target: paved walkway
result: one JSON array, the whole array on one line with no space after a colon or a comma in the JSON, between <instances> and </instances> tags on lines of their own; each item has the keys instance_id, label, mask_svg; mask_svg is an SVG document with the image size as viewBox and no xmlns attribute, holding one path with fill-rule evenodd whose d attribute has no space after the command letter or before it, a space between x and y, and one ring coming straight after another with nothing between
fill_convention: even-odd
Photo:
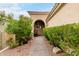
<instances>
[{"instance_id":1,"label":"paved walkway","mask_svg":"<svg viewBox=\"0 0 79 59\"><path fill-rule=\"evenodd\" d=\"M7 50L2 52L1 54L0 52L0 56L29 56L27 55L32 56L50 56L51 54L50 53L51 49L50 51L47 44L48 44L48 42L44 36L37 36L39 37L35 37L29 44L26 44L22 46L16 47L18 48L11 49L7 49Z\"/></svg>"},{"instance_id":2,"label":"paved walkway","mask_svg":"<svg viewBox=\"0 0 79 59\"><path fill-rule=\"evenodd\" d=\"M52 53L52 45L50 45L47 39L43 36L37 36L39 37L34 37L34 39L29 42L29 43L18 47L13 49L7 49L7 50L2 52L1 54L0 52L0 56L59 56L63 54L56 54Z\"/></svg>"},{"instance_id":3,"label":"paved walkway","mask_svg":"<svg viewBox=\"0 0 79 59\"><path fill-rule=\"evenodd\" d=\"M30 56L50 56L50 52L46 42L46 40L44 36L37 36L39 37L35 37L33 40L32 45L30 49Z\"/></svg>"}]
</instances>

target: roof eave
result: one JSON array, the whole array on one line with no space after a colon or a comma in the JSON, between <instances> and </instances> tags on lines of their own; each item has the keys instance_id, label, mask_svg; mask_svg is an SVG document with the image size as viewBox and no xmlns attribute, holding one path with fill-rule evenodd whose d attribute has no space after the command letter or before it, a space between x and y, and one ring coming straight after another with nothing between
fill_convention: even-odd
<instances>
[{"instance_id":1,"label":"roof eave","mask_svg":"<svg viewBox=\"0 0 79 59\"><path fill-rule=\"evenodd\" d=\"M61 7L62 6L63 6L67 3L56 3L54 7L54 9L53 7L46 19L46 23L47 22L57 13L57 10L58 12Z\"/></svg>"},{"instance_id":2,"label":"roof eave","mask_svg":"<svg viewBox=\"0 0 79 59\"><path fill-rule=\"evenodd\" d=\"M29 11L27 12L31 15L42 15L40 14L46 15L44 14L48 15L50 13L47 11Z\"/></svg>"}]
</instances>

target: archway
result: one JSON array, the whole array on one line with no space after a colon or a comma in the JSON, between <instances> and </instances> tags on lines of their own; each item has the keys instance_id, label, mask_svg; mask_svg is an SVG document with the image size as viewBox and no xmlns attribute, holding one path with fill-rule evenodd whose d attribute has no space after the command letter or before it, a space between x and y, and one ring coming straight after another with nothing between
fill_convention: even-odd
<instances>
[{"instance_id":1,"label":"archway","mask_svg":"<svg viewBox=\"0 0 79 59\"><path fill-rule=\"evenodd\" d=\"M34 27L34 36L42 36L43 34L43 28L45 27L45 23L41 20L37 20L36 22L35 20Z\"/></svg>"}]
</instances>

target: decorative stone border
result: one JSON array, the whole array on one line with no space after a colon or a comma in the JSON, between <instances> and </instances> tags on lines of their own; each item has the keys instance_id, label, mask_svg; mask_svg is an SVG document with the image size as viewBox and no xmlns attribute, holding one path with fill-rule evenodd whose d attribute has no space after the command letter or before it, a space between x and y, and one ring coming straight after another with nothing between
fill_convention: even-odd
<instances>
[{"instance_id":1,"label":"decorative stone border","mask_svg":"<svg viewBox=\"0 0 79 59\"><path fill-rule=\"evenodd\" d=\"M5 47L7 48L2 49L0 52L1 53L9 48L10 47Z\"/></svg>"}]
</instances>

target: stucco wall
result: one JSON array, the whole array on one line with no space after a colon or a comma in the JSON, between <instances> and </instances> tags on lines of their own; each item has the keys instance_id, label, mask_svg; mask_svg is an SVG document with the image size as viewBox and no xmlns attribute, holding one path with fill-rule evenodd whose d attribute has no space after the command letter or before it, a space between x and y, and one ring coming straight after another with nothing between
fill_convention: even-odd
<instances>
[{"instance_id":1,"label":"stucco wall","mask_svg":"<svg viewBox=\"0 0 79 59\"><path fill-rule=\"evenodd\" d=\"M60 9L52 18L48 23L49 28L51 26L59 26L64 24L77 23L79 22L79 3L67 3L69 4L65 4L65 6Z\"/></svg>"},{"instance_id":2,"label":"stucco wall","mask_svg":"<svg viewBox=\"0 0 79 59\"><path fill-rule=\"evenodd\" d=\"M39 19L44 21L45 23L46 17L49 15L31 15L31 17L33 21L33 24L36 20L40 20Z\"/></svg>"},{"instance_id":3,"label":"stucco wall","mask_svg":"<svg viewBox=\"0 0 79 59\"><path fill-rule=\"evenodd\" d=\"M46 20L45 22L47 15L48 17L48 14L44 15L40 15L42 14L38 15L30 15L32 19L32 32L34 32L34 25L35 21L40 20L42 20L45 24L46 26Z\"/></svg>"},{"instance_id":4,"label":"stucco wall","mask_svg":"<svg viewBox=\"0 0 79 59\"><path fill-rule=\"evenodd\" d=\"M5 29L7 26L7 22L5 22L3 26L3 24L0 24L0 42L1 40L0 44L0 48L5 48L7 46L6 41L10 39L11 38L13 38L15 41L15 35L6 33L5 30Z\"/></svg>"},{"instance_id":5,"label":"stucco wall","mask_svg":"<svg viewBox=\"0 0 79 59\"><path fill-rule=\"evenodd\" d=\"M6 41L10 39L10 38L14 38L12 39L15 40L15 35L13 34L9 34L5 32L2 32L2 47L5 48L7 46Z\"/></svg>"}]
</instances>

